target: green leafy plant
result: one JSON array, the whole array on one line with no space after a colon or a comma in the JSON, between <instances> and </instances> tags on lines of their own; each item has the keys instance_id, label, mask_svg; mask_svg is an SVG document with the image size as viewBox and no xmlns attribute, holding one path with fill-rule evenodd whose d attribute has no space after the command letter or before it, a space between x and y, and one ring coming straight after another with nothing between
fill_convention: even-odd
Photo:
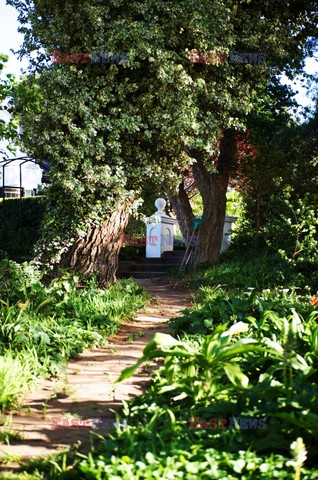
<instances>
[{"instance_id":1,"label":"green leafy plant","mask_svg":"<svg viewBox=\"0 0 318 480\"><path fill-rule=\"evenodd\" d=\"M44 375L54 375L60 373L69 358L74 357L85 349L97 345L104 345L106 341L105 337L115 334L121 321L130 318L137 309L143 307L148 297L132 280L121 281L105 290L98 287L95 279L87 280L83 283L79 277L70 272L62 271L59 277L46 286L41 282L41 276L35 268L27 264L20 265L5 259L0 265L0 292L8 299L0 301L0 410L18 406L21 396Z\"/></svg>"}]
</instances>

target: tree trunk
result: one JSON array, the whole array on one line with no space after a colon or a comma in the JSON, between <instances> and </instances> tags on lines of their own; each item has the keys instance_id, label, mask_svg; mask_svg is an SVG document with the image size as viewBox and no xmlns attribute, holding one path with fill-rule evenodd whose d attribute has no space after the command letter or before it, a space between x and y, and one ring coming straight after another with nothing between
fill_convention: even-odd
<instances>
[{"instance_id":1,"label":"tree trunk","mask_svg":"<svg viewBox=\"0 0 318 480\"><path fill-rule=\"evenodd\" d=\"M203 200L203 221L199 229L198 236L198 246L194 264L196 268L199 264L216 265L219 261L225 217L226 205L226 196L229 179L230 170L236 151L236 145L235 132L231 128L224 131L220 146L220 154L218 160L217 167L218 173L209 173L204 164L202 156L196 152L189 153L197 160L193 167L194 178Z\"/></svg>"},{"instance_id":2,"label":"tree trunk","mask_svg":"<svg viewBox=\"0 0 318 480\"><path fill-rule=\"evenodd\" d=\"M180 229L184 239L187 241L192 233L192 221L194 217L188 196L184 187L184 182L180 182L178 194L172 195L168 195L170 203L176 215Z\"/></svg>"},{"instance_id":3,"label":"tree trunk","mask_svg":"<svg viewBox=\"0 0 318 480\"><path fill-rule=\"evenodd\" d=\"M95 274L101 286L106 286L115 282L118 265L118 257L122 242L121 235L125 232L130 216L127 208L131 201L121 206L110 215L101 226L91 226L84 237L77 240L68 252L62 255L61 261L59 265L60 268L69 268L84 275Z\"/></svg>"}]
</instances>

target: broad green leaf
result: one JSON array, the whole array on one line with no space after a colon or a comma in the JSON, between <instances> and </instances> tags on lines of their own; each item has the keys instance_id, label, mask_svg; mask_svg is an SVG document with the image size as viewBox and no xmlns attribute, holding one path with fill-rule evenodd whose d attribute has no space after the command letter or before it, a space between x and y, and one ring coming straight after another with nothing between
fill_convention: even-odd
<instances>
[{"instance_id":1,"label":"broad green leaf","mask_svg":"<svg viewBox=\"0 0 318 480\"><path fill-rule=\"evenodd\" d=\"M242 372L240 367L238 365L230 363L227 363L223 365L223 367L225 372L230 381L236 386L247 388L249 383L249 380L247 376Z\"/></svg>"}]
</instances>

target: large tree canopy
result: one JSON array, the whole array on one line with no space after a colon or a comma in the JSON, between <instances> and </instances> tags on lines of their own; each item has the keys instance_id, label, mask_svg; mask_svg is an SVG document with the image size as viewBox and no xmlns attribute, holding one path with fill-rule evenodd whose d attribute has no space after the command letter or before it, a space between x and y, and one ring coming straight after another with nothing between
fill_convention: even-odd
<instances>
[{"instance_id":1,"label":"large tree canopy","mask_svg":"<svg viewBox=\"0 0 318 480\"><path fill-rule=\"evenodd\" d=\"M38 83L42 97L40 112L24 111L17 101L24 129L24 146L37 158L49 158L52 164L52 184L48 193L48 212L43 232L42 259L51 264L61 263L86 272L102 270L101 279L113 281L120 236L129 219L129 208L138 202L139 188L150 178L162 181L176 194L185 168L191 163L204 204L204 222L199 238L198 260L215 262L218 258L225 211L225 195L232 161L235 154L235 129L242 125L246 113L251 110L258 86L284 70L291 74L301 68L304 55L312 46L308 39L315 29L316 2L291 1L282 8L280 1L270 0L264 2L183 0L178 2L159 0L132 2L116 0L106 2L65 0L56 1L44 0L31 1L9 0L19 11L25 39L21 54L33 54L31 72L25 84ZM189 52L194 49L203 52L266 52L267 64L230 63L216 64L194 64L189 62ZM50 63L52 51L71 52L129 52L129 60L126 64L88 63ZM213 170L209 157L219 152L218 170Z\"/></svg>"}]
</instances>

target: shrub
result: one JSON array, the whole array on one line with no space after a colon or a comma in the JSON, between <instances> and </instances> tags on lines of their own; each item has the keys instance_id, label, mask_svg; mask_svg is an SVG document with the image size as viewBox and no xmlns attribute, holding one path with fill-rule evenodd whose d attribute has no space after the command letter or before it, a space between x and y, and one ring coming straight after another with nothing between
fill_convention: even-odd
<instances>
[{"instance_id":1,"label":"shrub","mask_svg":"<svg viewBox=\"0 0 318 480\"><path fill-rule=\"evenodd\" d=\"M39 237L39 230L43 215L44 203L43 197L28 197L23 199L9 198L0 202L0 217L1 221L0 238L0 251L6 252L9 257L16 259L23 257L29 257L33 255L33 248Z\"/></svg>"},{"instance_id":2,"label":"shrub","mask_svg":"<svg viewBox=\"0 0 318 480\"><path fill-rule=\"evenodd\" d=\"M35 294L38 295L39 291L43 291L43 300L46 294L44 285L41 282L41 275L39 271L31 265L26 262L19 264L11 260L5 259L0 261L0 298L6 299L10 303L21 301L25 302L30 296Z\"/></svg>"}]
</instances>

